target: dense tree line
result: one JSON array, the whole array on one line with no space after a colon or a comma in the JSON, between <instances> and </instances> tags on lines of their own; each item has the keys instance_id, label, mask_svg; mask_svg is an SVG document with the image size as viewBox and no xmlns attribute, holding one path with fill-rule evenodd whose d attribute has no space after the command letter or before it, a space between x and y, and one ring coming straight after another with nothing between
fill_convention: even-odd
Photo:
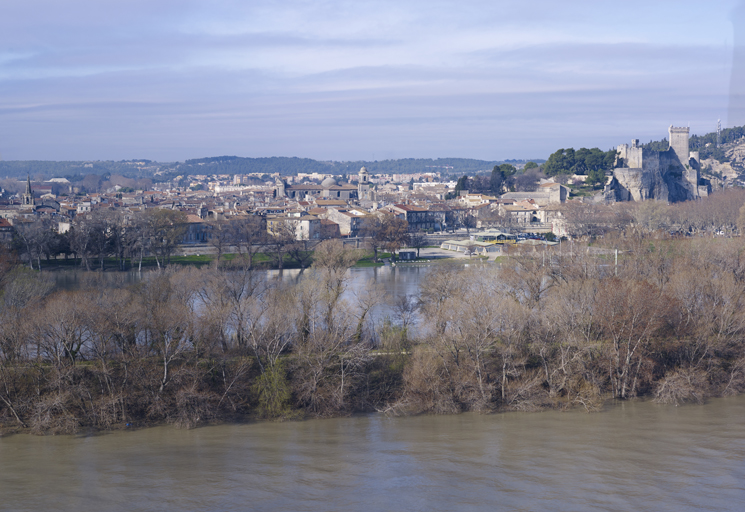
<instances>
[{"instance_id":1,"label":"dense tree line","mask_svg":"<svg viewBox=\"0 0 745 512\"><path fill-rule=\"evenodd\" d=\"M338 240L317 247L313 266L298 284L273 281L247 267L168 270L153 271L135 287L106 286L94 277L81 290L52 292L44 276L11 264L5 256L0 267L2 288L0 315L0 422L27 426L36 432L67 432L86 427L105 428L125 422L144 424L165 421L186 425L250 414L273 417L292 415L296 407L312 415L336 414L356 410L369 410L391 392L383 366L378 377L369 373L376 364L370 352L375 336L370 312L384 297L375 284L344 298L348 279L347 269L359 258L357 252L345 250Z\"/></svg>"},{"instance_id":2,"label":"dense tree line","mask_svg":"<svg viewBox=\"0 0 745 512\"><path fill-rule=\"evenodd\" d=\"M154 171L167 164L160 164L144 159L143 160L113 161L0 161L0 176L24 179L28 175L41 178L64 177L72 181L78 181L87 175L94 174L98 176L119 174L132 178L151 178ZM144 167L150 170L140 169Z\"/></svg>"},{"instance_id":3,"label":"dense tree line","mask_svg":"<svg viewBox=\"0 0 745 512\"><path fill-rule=\"evenodd\" d=\"M187 229L186 214L180 211L167 209L151 209L134 214L120 209L98 209L79 215L71 222L70 230L60 233L58 224L44 218L28 223L16 223L12 248L31 268L41 269L43 259L47 261L61 256L79 258L81 266L88 270L95 268L104 271L106 258L114 258L118 271L142 265L143 256L154 256L158 266L167 264L174 250L182 241Z\"/></svg>"},{"instance_id":4,"label":"dense tree line","mask_svg":"<svg viewBox=\"0 0 745 512\"><path fill-rule=\"evenodd\" d=\"M548 160L542 167L543 172L549 176L554 176L564 174L587 175L586 183L592 184L605 182L605 172L613 169L616 161L617 152L613 149L605 152L597 148L588 149L583 147L576 151L572 148L560 149L550 155Z\"/></svg>"},{"instance_id":5,"label":"dense tree line","mask_svg":"<svg viewBox=\"0 0 745 512\"><path fill-rule=\"evenodd\" d=\"M183 244L188 230L187 215L181 211L168 209L150 209L135 213L114 209L96 209L89 213L79 214L72 222L69 230L60 234L57 223L45 218L27 223L17 223L10 250L31 269L39 270L58 267L62 259L74 258L84 270L107 270L107 265L113 258L116 270L142 269L144 257L152 258L158 268L167 266L178 246ZM269 256L271 267L282 269L288 262L304 270L312 261L314 247L319 240L298 240L295 225L291 219L274 227L272 233L267 232L265 218L255 215L205 220L198 233L205 238L198 241L210 247L218 264L224 263L223 258L228 253L237 264L253 268L257 252ZM394 253L410 243L409 225L405 220L389 215L380 217L371 215L362 223L359 235L366 238L365 246L371 250L377 263L379 248ZM415 241L421 247L427 242L420 236Z\"/></svg>"},{"instance_id":6,"label":"dense tree line","mask_svg":"<svg viewBox=\"0 0 745 512\"><path fill-rule=\"evenodd\" d=\"M319 161L307 158L287 157L249 158L229 156L188 160L182 163L172 164L162 170L175 174L245 174L252 173L294 175L300 172L307 173L335 174L340 175L357 174L360 168L365 166L371 174L403 174L429 172L440 172L444 173L461 172L472 173L492 168L497 162L460 158L418 159L413 158L376 161Z\"/></svg>"},{"instance_id":7,"label":"dense tree line","mask_svg":"<svg viewBox=\"0 0 745 512\"><path fill-rule=\"evenodd\" d=\"M593 411L608 397L623 399L645 395L666 403L703 400L707 396L737 393L745 389L745 345L742 340L745 316L739 311L745 286L742 280L741 243L713 245L703 240L685 243L685 248L672 246L650 247L649 240L631 238L616 241L624 255L622 265L610 270L602 258L590 256L582 248L543 259L531 254L514 255L509 265L487 276L482 272L445 270L434 275L421 290L428 329L414 349L403 376L404 388L400 400L392 405L393 410L440 412L506 409L528 410L579 405Z\"/></svg>"},{"instance_id":8,"label":"dense tree line","mask_svg":"<svg viewBox=\"0 0 745 512\"><path fill-rule=\"evenodd\" d=\"M428 172L455 173L474 173L490 169L500 162L461 158L418 159L413 158L376 161L320 161L306 158L288 157L248 158L233 156L221 156L187 160L183 162L155 162L147 160L138 160L146 165L134 165L134 161L94 161L90 162L22 161L0 161L0 176L24 179L27 175L43 177L66 177L72 181L80 181L88 175L120 175L135 179L149 178L160 182L173 180L177 176L187 174L245 174L252 173L294 175L298 173L347 174L356 174L363 165L372 173L393 174L402 174Z\"/></svg>"},{"instance_id":9,"label":"dense tree line","mask_svg":"<svg viewBox=\"0 0 745 512\"><path fill-rule=\"evenodd\" d=\"M626 231L639 233L645 236L657 236L661 233L667 235L681 236L724 235L728 236L745 234L745 189L733 188L717 192L710 196L698 200L668 204L656 201L617 203L613 205L568 203L561 207L562 218L566 220L566 230L571 237L593 237L603 236L609 233Z\"/></svg>"},{"instance_id":10,"label":"dense tree line","mask_svg":"<svg viewBox=\"0 0 745 512\"><path fill-rule=\"evenodd\" d=\"M187 216L184 212L168 209L151 209L134 213L118 209L96 209L91 212L77 215L68 230L60 233L58 224L44 218L28 223L16 223L15 235L10 248L31 270L58 266L60 258L74 258L86 270L107 270L107 261L114 260L116 270L141 269L145 257L154 258L154 263L159 267L168 265L176 248L183 243L188 230ZM290 251L297 244L294 229L283 230L273 237L267 235L263 219L257 215L228 220L217 219L204 222L204 242L213 248L218 262L225 253L232 252L251 266L256 252L260 249L267 251L274 245L280 244L284 252Z\"/></svg>"},{"instance_id":11,"label":"dense tree line","mask_svg":"<svg viewBox=\"0 0 745 512\"><path fill-rule=\"evenodd\" d=\"M463 191L499 196L503 193L513 191L528 192L536 190L541 179L546 177L535 162L528 162L524 168L519 170L511 164L505 163L494 166L490 174L461 175L457 180L454 192L450 194L449 198L455 198Z\"/></svg>"},{"instance_id":12,"label":"dense tree line","mask_svg":"<svg viewBox=\"0 0 745 512\"><path fill-rule=\"evenodd\" d=\"M628 399L646 395L664 403L695 402L745 391L745 268L743 239L714 237L671 238L645 234L631 226L589 247L578 242L550 248L514 250L503 264L470 269L445 265L432 267L417 297L400 297L392 303L385 319L372 313L387 297L373 282L359 290L348 290L348 269L360 255L334 240L317 246L313 265L296 281L273 280L247 266L165 269L150 272L137 286L106 285L95 277L77 291L53 291L44 274L24 269L3 255L0 269L0 423L43 433L165 422L188 426L247 417L329 416L376 410L396 414L520 410L573 407L597 410L606 398ZM608 255L619 249L618 266Z\"/></svg>"}]
</instances>

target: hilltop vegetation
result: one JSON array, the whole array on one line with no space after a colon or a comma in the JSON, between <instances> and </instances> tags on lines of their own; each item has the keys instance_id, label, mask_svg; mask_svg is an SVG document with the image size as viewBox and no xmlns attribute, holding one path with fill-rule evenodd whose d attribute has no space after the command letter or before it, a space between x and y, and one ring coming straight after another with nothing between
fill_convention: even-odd
<instances>
[{"instance_id":1,"label":"hilltop vegetation","mask_svg":"<svg viewBox=\"0 0 745 512\"><path fill-rule=\"evenodd\" d=\"M717 136L716 132L711 132L704 135L691 135L689 139L689 148L693 151L699 151L701 159L713 158L722 163L727 160L723 147L716 148ZM720 138L721 145L731 144L737 142L745 136L745 126L726 128L722 130ZM658 141L651 141L647 144L643 144L643 147L656 151L666 151L669 147L669 142L666 137Z\"/></svg>"},{"instance_id":2,"label":"hilltop vegetation","mask_svg":"<svg viewBox=\"0 0 745 512\"><path fill-rule=\"evenodd\" d=\"M156 181L169 181L179 175L200 174L246 174L250 173L292 175L299 173L314 173L343 175L356 174L363 165L373 174L406 174L432 171L457 176L487 173L500 164L523 164L524 160L487 161L467 158L447 158L429 159L415 158L393 159L378 161L320 161L307 158L285 157L250 158L235 156L218 156L187 160L182 162L158 162L145 159L120 161L0 161L0 177L10 177L21 178L27 175L43 177L65 177L73 181L79 181L82 177L92 174L100 175L115 174L131 178L152 178ZM567 174L596 175L611 168L615 159L615 151L603 151L597 148L566 149L562 148L550 155L548 161L541 159L531 159L542 165L542 171L548 176ZM691 135L689 143L691 150L699 151L702 159L715 158L721 162L727 160L724 151L716 146L716 132L703 135ZM722 129L721 144L731 144L745 136L745 126ZM670 146L666 138L658 141L651 141L643 147L664 152Z\"/></svg>"},{"instance_id":3,"label":"hilltop vegetation","mask_svg":"<svg viewBox=\"0 0 745 512\"><path fill-rule=\"evenodd\" d=\"M542 171L548 176L567 175L575 174L588 176L584 183L590 185L605 184L605 172L612 170L615 164L617 154L616 150L603 151L598 148L581 148L576 151L572 148L567 149L560 149L551 155L547 161L542 167Z\"/></svg>"},{"instance_id":4,"label":"hilltop vegetation","mask_svg":"<svg viewBox=\"0 0 745 512\"><path fill-rule=\"evenodd\" d=\"M485 172L502 162L460 158L416 159L412 158L377 161L318 161L313 159L292 157L248 158L233 156L221 156L187 160L183 162L161 163L147 160L71 162L39 161L0 161L0 177L22 178L27 175L43 177L64 177L76 182L82 177L92 174L100 175L115 174L133 178L152 178L156 181L168 181L180 175L219 174L247 174L251 173L293 175L298 173L347 174L356 174L363 165L372 173L402 174L432 172L455 174Z\"/></svg>"},{"instance_id":5,"label":"hilltop vegetation","mask_svg":"<svg viewBox=\"0 0 745 512\"><path fill-rule=\"evenodd\" d=\"M25 178L28 174L33 178L48 179L54 177L64 177L72 181L77 181L88 175L96 175L117 174L129 177L149 177L160 168L161 164L147 160L131 160L127 161L0 161L0 178Z\"/></svg>"}]
</instances>

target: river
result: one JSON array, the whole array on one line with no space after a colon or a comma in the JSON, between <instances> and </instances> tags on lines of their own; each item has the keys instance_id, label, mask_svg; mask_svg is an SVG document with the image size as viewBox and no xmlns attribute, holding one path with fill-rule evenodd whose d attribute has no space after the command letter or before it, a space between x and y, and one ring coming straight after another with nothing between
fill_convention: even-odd
<instances>
[{"instance_id":1,"label":"river","mask_svg":"<svg viewBox=\"0 0 745 512\"><path fill-rule=\"evenodd\" d=\"M395 316L394 300L403 295L413 296L418 293L420 284L432 267L427 265L408 265L404 264L394 267L390 266L376 267L350 268L348 272L349 279L343 297L354 303L354 295L367 287L372 282L382 287L388 298L388 302L375 307L371 312L371 320L376 321ZM123 286L135 284L149 275L152 270L139 273L135 271L98 273L79 270L67 270L46 274L53 280L55 288L61 290L75 290L102 282L107 286ZM277 270L258 270L268 279L281 279L287 282L295 282L303 277L299 269L288 269L281 272Z\"/></svg>"},{"instance_id":2,"label":"river","mask_svg":"<svg viewBox=\"0 0 745 512\"><path fill-rule=\"evenodd\" d=\"M455 510L672 510L741 510L745 501L745 397L717 399L704 405L664 406L648 402L629 402L609 406L604 412L587 414L580 411L388 418L382 415L294 422L212 426L191 430L160 427L87 436L42 437L15 435L0 439L0 507L3 511L38 510L140 510L311 511L388 510L450 511Z\"/></svg>"},{"instance_id":3,"label":"river","mask_svg":"<svg viewBox=\"0 0 745 512\"><path fill-rule=\"evenodd\" d=\"M468 510L742 510L745 499L745 396L712 400L704 405L665 406L642 400L611 404L602 412L588 415L580 411L388 418L377 414L338 419L212 426L189 430L161 427L84 436L40 437L19 434L0 438L0 511L42 510L227 510L287 511L408 510L435 511ZM351 289L358 289L373 278L394 295L414 294L428 267L388 268L351 270Z\"/></svg>"},{"instance_id":4,"label":"river","mask_svg":"<svg viewBox=\"0 0 745 512\"><path fill-rule=\"evenodd\" d=\"M387 266L379 267L350 268L349 273L349 288L353 290L363 288L370 279L381 284L387 292L395 296L407 294L411 295L417 293L421 279L432 268L427 265L407 265L403 264L396 267ZM145 278L152 270L144 271L140 273L136 271L118 272L87 272L80 270L65 270L46 273L52 280L57 289L70 290L78 289L85 286L93 280L100 279L108 285L125 285L134 284ZM296 281L301 274L299 269L288 269L281 272L281 278L287 281ZM269 278L277 278L280 274L279 270L259 270Z\"/></svg>"}]
</instances>

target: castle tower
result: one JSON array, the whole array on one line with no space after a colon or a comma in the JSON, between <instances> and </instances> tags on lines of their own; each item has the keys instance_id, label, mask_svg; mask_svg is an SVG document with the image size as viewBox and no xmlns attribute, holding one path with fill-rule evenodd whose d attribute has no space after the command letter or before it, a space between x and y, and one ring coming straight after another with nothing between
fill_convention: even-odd
<instances>
[{"instance_id":1,"label":"castle tower","mask_svg":"<svg viewBox=\"0 0 745 512\"><path fill-rule=\"evenodd\" d=\"M359 177L358 184L358 199L367 201L372 200L370 188L369 174L365 167L362 167L358 173Z\"/></svg>"},{"instance_id":2,"label":"castle tower","mask_svg":"<svg viewBox=\"0 0 745 512\"><path fill-rule=\"evenodd\" d=\"M27 178L26 190L24 194L22 194L22 206L32 206L34 205L32 189L31 188L30 175L28 175Z\"/></svg>"},{"instance_id":3,"label":"castle tower","mask_svg":"<svg viewBox=\"0 0 745 512\"><path fill-rule=\"evenodd\" d=\"M694 199L700 197L699 186L700 177L697 163L691 164L690 160L698 155L693 155L689 150L689 127L677 127L669 126L670 146L674 151L683 168L683 175L689 186L688 187Z\"/></svg>"},{"instance_id":4,"label":"castle tower","mask_svg":"<svg viewBox=\"0 0 745 512\"><path fill-rule=\"evenodd\" d=\"M672 124L669 128L669 141L670 147L674 150L680 162L684 167L688 162L690 157L689 148L689 127L673 127Z\"/></svg>"}]
</instances>

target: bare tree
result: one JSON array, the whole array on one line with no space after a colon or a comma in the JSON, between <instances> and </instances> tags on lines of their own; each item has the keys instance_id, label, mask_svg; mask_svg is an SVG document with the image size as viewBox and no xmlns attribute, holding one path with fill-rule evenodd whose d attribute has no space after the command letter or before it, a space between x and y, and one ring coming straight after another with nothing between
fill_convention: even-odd
<instances>
[{"instance_id":1,"label":"bare tree","mask_svg":"<svg viewBox=\"0 0 745 512\"><path fill-rule=\"evenodd\" d=\"M16 228L16 236L23 253L28 260L30 269L34 268L33 263L35 259L37 263L37 269L41 270L41 257L49 254L55 235L52 229L51 222L47 219L38 219L30 223L17 223Z\"/></svg>"},{"instance_id":2,"label":"bare tree","mask_svg":"<svg viewBox=\"0 0 745 512\"><path fill-rule=\"evenodd\" d=\"M313 258L313 252L311 249L311 242L307 240L297 240L295 243L288 245L287 253L300 267L302 273L312 260Z\"/></svg>"},{"instance_id":3,"label":"bare tree","mask_svg":"<svg viewBox=\"0 0 745 512\"><path fill-rule=\"evenodd\" d=\"M162 375L158 382L158 392L163 393L165 387L171 382L172 376L171 367L174 360L187 350L192 336L192 298L190 293L184 293L183 287L176 287L175 278L180 277L177 273L162 270L154 274L140 285L137 291L138 300L141 300L143 317L140 321L144 328L143 340L148 351L158 356L162 365ZM181 284L195 283L187 279L180 279Z\"/></svg>"},{"instance_id":4,"label":"bare tree","mask_svg":"<svg viewBox=\"0 0 745 512\"><path fill-rule=\"evenodd\" d=\"M66 365L72 365L82 354L91 339L91 332L85 318L88 307L88 294L79 292L66 292L55 294L44 306L36 320L36 332L34 336L39 353L43 358L59 367Z\"/></svg>"},{"instance_id":5,"label":"bare tree","mask_svg":"<svg viewBox=\"0 0 745 512\"><path fill-rule=\"evenodd\" d=\"M419 230L410 234L408 244L409 247L417 249L417 258L421 257L420 256L420 249L427 246L427 238L425 233Z\"/></svg>"},{"instance_id":6,"label":"bare tree","mask_svg":"<svg viewBox=\"0 0 745 512\"><path fill-rule=\"evenodd\" d=\"M114 241L118 234L118 223L114 213L103 209L97 209L90 213L87 225L89 232L90 247L93 254L97 256L99 260L100 270L105 270L105 258L112 250L115 245Z\"/></svg>"},{"instance_id":7,"label":"bare tree","mask_svg":"<svg viewBox=\"0 0 745 512\"><path fill-rule=\"evenodd\" d=\"M463 227L465 227L469 236L470 234L470 230L477 226L477 220L475 216L469 213L463 217L462 222Z\"/></svg>"},{"instance_id":8,"label":"bare tree","mask_svg":"<svg viewBox=\"0 0 745 512\"><path fill-rule=\"evenodd\" d=\"M170 263L170 257L176 246L182 241L187 228L186 223L186 213L177 210L161 209L151 209L145 211L144 220L144 225L151 240L150 243L156 257L156 262L159 268L163 265Z\"/></svg>"},{"instance_id":9,"label":"bare tree","mask_svg":"<svg viewBox=\"0 0 745 512\"><path fill-rule=\"evenodd\" d=\"M614 278L610 278L603 281L599 290L597 304L600 314L600 327L607 342L607 354L614 397L625 399L636 395L642 367L648 352L650 343L664 324L669 307L669 298L662 295L660 290L644 282L629 282Z\"/></svg>"},{"instance_id":10,"label":"bare tree","mask_svg":"<svg viewBox=\"0 0 745 512\"><path fill-rule=\"evenodd\" d=\"M346 408L350 405L347 398L353 390L361 371L369 357L369 344L362 340L361 326L370 310L378 301L371 296L360 297L358 313L343 298L349 278L347 272L359 256L357 251L345 249L339 240L327 240L318 245L315 252L315 259L310 272L300 283L298 296L299 308L298 344L293 348L297 357L294 372L294 388L299 399L310 412L317 415L324 415Z\"/></svg>"},{"instance_id":11,"label":"bare tree","mask_svg":"<svg viewBox=\"0 0 745 512\"><path fill-rule=\"evenodd\" d=\"M68 237L70 241L70 246L75 256L81 258L81 266L85 266L86 270L91 271L90 259L94 252L95 240L94 242L95 233L92 225L92 221L85 215L78 215L74 220L71 228L68 232Z\"/></svg>"},{"instance_id":12,"label":"bare tree","mask_svg":"<svg viewBox=\"0 0 745 512\"><path fill-rule=\"evenodd\" d=\"M378 252L385 242L379 235L381 231L381 222L379 218L370 214L363 219L361 227L358 234L365 239L365 245L373 251L373 260L376 264L378 261Z\"/></svg>"},{"instance_id":13,"label":"bare tree","mask_svg":"<svg viewBox=\"0 0 745 512\"><path fill-rule=\"evenodd\" d=\"M249 270L253 265L253 258L267 240L267 235L266 230L263 225L263 218L256 216L249 216L232 222L231 226L234 232L233 238L235 243L236 249L241 258L245 260Z\"/></svg>"},{"instance_id":14,"label":"bare tree","mask_svg":"<svg viewBox=\"0 0 745 512\"><path fill-rule=\"evenodd\" d=\"M217 219L207 223L209 232L208 239L209 245L215 249L217 256L217 262L219 263L224 252L229 250L230 246L235 244L235 232L230 221L223 219Z\"/></svg>"},{"instance_id":15,"label":"bare tree","mask_svg":"<svg viewBox=\"0 0 745 512\"><path fill-rule=\"evenodd\" d=\"M458 294L462 291L459 287L458 278L458 268L447 266L439 266L432 269L428 275L428 279L420 286L419 303L420 309L424 315L428 317L429 321L425 324L428 330L433 330L433 335L442 335L447 327L447 305L450 299Z\"/></svg>"},{"instance_id":16,"label":"bare tree","mask_svg":"<svg viewBox=\"0 0 745 512\"><path fill-rule=\"evenodd\" d=\"M632 212L633 219L636 227L647 233L654 232L660 230L666 230L670 228L672 223L670 217L670 210L669 206L663 203L655 201L643 201L637 205Z\"/></svg>"},{"instance_id":17,"label":"bare tree","mask_svg":"<svg viewBox=\"0 0 745 512\"><path fill-rule=\"evenodd\" d=\"M289 222L281 222L275 226L274 231L268 236L266 245L275 264L281 271L284 267L284 261L290 247L296 243L294 226Z\"/></svg>"},{"instance_id":18,"label":"bare tree","mask_svg":"<svg viewBox=\"0 0 745 512\"><path fill-rule=\"evenodd\" d=\"M546 177L539 169L533 168L515 176L515 186L518 191L523 191L530 192L534 191L538 188L538 184L542 178Z\"/></svg>"},{"instance_id":19,"label":"bare tree","mask_svg":"<svg viewBox=\"0 0 745 512\"><path fill-rule=\"evenodd\" d=\"M398 250L409 242L409 237L408 224L405 220L396 217L388 216L381 223L381 228L377 235L380 241L382 241L385 249L391 253L393 259L395 259L395 255Z\"/></svg>"}]
</instances>

